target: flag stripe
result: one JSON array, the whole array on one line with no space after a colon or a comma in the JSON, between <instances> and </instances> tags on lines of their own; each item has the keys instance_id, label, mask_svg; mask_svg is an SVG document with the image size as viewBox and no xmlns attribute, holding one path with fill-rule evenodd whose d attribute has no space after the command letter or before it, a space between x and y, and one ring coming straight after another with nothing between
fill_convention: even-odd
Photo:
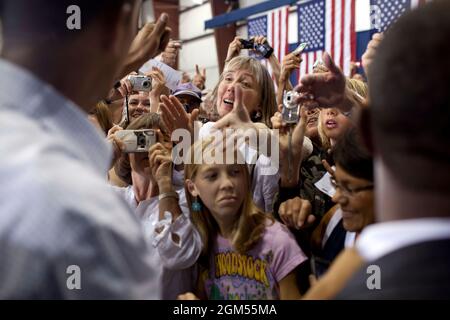
<instances>
[{"instance_id":1,"label":"flag stripe","mask_svg":"<svg viewBox=\"0 0 450 320\"><path fill-rule=\"evenodd\" d=\"M324 51L320 50L318 51L317 52L316 61L320 59L322 59L323 52Z\"/></svg>"},{"instance_id":2,"label":"flag stripe","mask_svg":"<svg viewBox=\"0 0 450 320\"><path fill-rule=\"evenodd\" d=\"M275 38L274 40L275 29L276 23L274 17L274 12L273 12L270 14L271 18L272 19L268 19L271 21L271 40L270 44L273 46L275 46Z\"/></svg>"},{"instance_id":3,"label":"flag stripe","mask_svg":"<svg viewBox=\"0 0 450 320\"><path fill-rule=\"evenodd\" d=\"M277 55L277 41L276 37L278 28L279 27L278 22L277 16L275 15L275 11L274 11L270 14L272 21L272 42L270 43L271 45L274 49L275 54Z\"/></svg>"},{"instance_id":4,"label":"flag stripe","mask_svg":"<svg viewBox=\"0 0 450 320\"><path fill-rule=\"evenodd\" d=\"M301 57L302 59L302 61L300 65L300 70L298 79L300 80L300 77L304 75L305 74L306 74L307 57L307 54L303 53Z\"/></svg>"},{"instance_id":5,"label":"flag stripe","mask_svg":"<svg viewBox=\"0 0 450 320\"><path fill-rule=\"evenodd\" d=\"M335 47L334 53L333 55L335 63L339 65L340 64L341 52L341 45L342 45L340 36L342 31L341 21L342 9L338 2L340 2L339 0L335 0L335 14L336 14L334 19L335 23L334 35L333 36Z\"/></svg>"},{"instance_id":6,"label":"flag stripe","mask_svg":"<svg viewBox=\"0 0 450 320\"><path fill-rule=\"evenodd\" d=\"M356 13L355 15L356 9L356 0L352 0L351 7L351 28L350 26L351 34L351 58L350 56L351 61L355 61L357 60L356 56L357 44L356 25Z\"/></svg>"},{"instance_id":7,"label":"flag stripe","mask_svg":"<svg viewBox=\"0 0 450 320\"><path fill-rule=\"evenodd\" d=\"M332 10L333 0L326 0L326 12L325 17L326 15L325 24L325 30L326 28L325 35L325 49L331 56L333 49L332 51L332 46L333 42L331 41L332 27L332 17L331 19L332 14Z\"/></svg>"},{"instance_id":8,"label":"flag stripe","mask_svg":"<svg viewBox=\"0 0 450 320\"><path fill-rule=\"evenodd\" d=\"M286 7L285 10L285 14L286 28L284 29L285 31L285 36L284 40L285 45L284 49L285 55L288 54L289 50L289 27L288 29L289 23L289 7ZM280 61L282 61L281 58Z\"/></svg>"},{"instance_id":9,"label":"flag stripe","mask_svg":"<svg viewBox=\"0 0 450 320\"><path fill-rule=\"evenodd\" d=\"M331 34L329 40L331 42L331 46L330 53L332 58L335 59L335 43L334 38L336 30L335 21L335 0L331 0Z\"/></svg>"},{"instance_id":10,"label":"flag stripe","mask_svg":"<svg viewBox=\"0 0 450 320\"><path fill-rule=\"evenodd\" d=\"M278 25L278 29L277 46L277 56L280 60L281 58L281 51L282 29L282 23L281 14L281 10L279 10L276 14L278 22L277 25Z\"/></svg>"},{"instance_id":11,"label":"flag stripe","mask_svg":"<svg viewBox=\"0 0 450 320\"><path fill-rule=\"evenodd\" d=\"M309 53L306 54L305 65L305 73L309 73Z\"/></svg>"},{"instance_id":12,"label":"flag stripe","mask_svg":"<svg viewBox=\"0 0 450 320\"><path fill-rule=\"evenodd\" d=\"M327 51L339 67L347 75L349 74L351 61L355 60L356 52L355 8L356 0L311 0L311 1L298 4L299 30L299 42L306 41L310 43L310 50L305 53L304 60L300 69L299 77L309 72L313 72L313 66L316 61L322 57L323 51Z\"/></svg>"},{"instance_id":13,"label":"flag stripe","mask_svg":"<svg viewBox=\"0 0 450 320\"><path fill-rule=\"evenodd\" d=\"M315 60L315 53L317 52L313 51L315 52L311 52L307 53L309 54L309 60L308 73L312 73L313 71L313 67Z\"/></svg>"},{"instance_id":14,"label":"flag stripe","mask_svg":"<svg viewBox=\"0 0 450 320\"><path fill-rule=\"evenodd\" d=\"M279 59L281 61L288 52L288 29L286 28L282 28L282 34L280 46L281 47L281 51ZM284 18L289 15L288 14L289 9L285 7L284 11L281 12L281 17L282 25L286 25L288 23L288 19Z\"/></svg>"},{"instance_id":15,"label":"flag stripe","mask_svg":"<svg viewBox=\"0 0 450 320\"><path fill-rule=\"evenodd\" d=\"M341 60L341 65L343 72L347 74L350 70L351 50L351 27L352 15L351 17L352 9L351 11L352 0L348 0L343 4L345 5L344 9L346 13L342 16L345 17L344 27L344 31L342 34L343 46L343 50ZM350 57L350 59L344 59L344 57Z\"/></svg>"},{"instance_id":16,"label":"flag stripe","mask_svg":"<svg viewBox=\"0 0 450 320\"><path fill-rule=\"evenodd\" d=\"M264 15L248 20L248 37L265 36L268 42L274 50L274 54L280 62L287 53L289 48L288 39L288 28L289 6L284 6L284 7L274 10L268 12ZM272 68L266 59L263 59L262 57L252 53L251 55L261 60L261 62L268 70L274 81L275 87L276 87L278 79L275 79Z\"/></svg>"}]
</instances>

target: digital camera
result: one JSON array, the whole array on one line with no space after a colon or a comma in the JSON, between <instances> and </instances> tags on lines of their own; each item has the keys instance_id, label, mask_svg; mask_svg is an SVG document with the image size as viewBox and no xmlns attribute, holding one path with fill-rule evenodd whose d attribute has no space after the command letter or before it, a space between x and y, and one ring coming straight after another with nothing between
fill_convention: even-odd
<instances>
[{"instance_id":1,"label":"digital camera","mask_svg":"<svg viewBox=\"0 0 450 320\"><path fill-rule=\"evenodd\" d=\"M300 112L299 114L300 105L295 102L296 98L300 95L297 92L293 91L285 91L283 97L282 119L285 122L289 124L294 123L298 123L300 118Z\"/></svg>"},{"instance_id":2,"label":"digital camera","mask_svg":"<svg viewBox=\"0 0 450 320\"><path fill-rule=\"evenodd\" d=\"M251 40L240 39L241 44L243 45L243 49L254 49L254 42L251 38Z\"/></svg>"},{"instance_id":3,"label":"digital camera","mask_svg":"<svg viewBox=\"0 0 450 320\"><path fill-rule=\"evenodd\" d=\"M273 49L270 45L266 42L262 44L255 44L253 39L248 40L242 39L240 39L241 43L242 44L244 49L252 49L256 51L260 54L265 58L269 58L272 54L274 50Z\"/></svg>"},{"instance_id":4,"label":"digital camera","mask_svg":"<svg viewBox=\"0 0 450 320\"><path fill-rule=\"evenodd\" d=\"M150 91L152 88L152 79L149 77L142 75L131 75L127 78L131 83L133 91Z\"/></svg>"},{"instance_id":5,"label":"digital camera","mask_svg":"<svg viewBox=\"0 0 450 320\"><path fill-rule=\"evenodd\" d=\"M304 42L305 43L301 43L292 53L297 56L298 56L303 53L303 52L306 48L308 45L308 43Z\"/></svg>"},{"instance_id":6,"label":"digital camera","mask_svg":"<svg viewBox=\"0 0 450 320\"><path fill-rule=\"evenodd\" d=\"M148 152L149 148L157 142L157 136L155 131L151 129L145 129L141 130L120 130L115 133L116 137L120 139L124 143L124 147L123 152L128 153L133 153Z\"/></svg>"}]
</instances>

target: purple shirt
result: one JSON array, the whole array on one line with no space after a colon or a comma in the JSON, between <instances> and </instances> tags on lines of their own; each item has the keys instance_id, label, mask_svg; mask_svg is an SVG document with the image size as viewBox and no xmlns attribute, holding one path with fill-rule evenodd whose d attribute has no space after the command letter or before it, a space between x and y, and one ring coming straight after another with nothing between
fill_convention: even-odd
<instances>
[{"instance_id":1,"label":"purple shirt","mask_svg":"<svg viewBox=\"0 0 450 320\"><path fill-rule=\"evenodd\" d=\"M206 294L209 299L232 300L245 300L280 299L279 282L307 258L296 242L294 238L287 228L278 222L272 224L268 226L259 242L249 251L244 254L240 254L232 248L228 240L218 235L215 241L210 259L210 270L203 274Z\"/></svg>"}]
</instances>

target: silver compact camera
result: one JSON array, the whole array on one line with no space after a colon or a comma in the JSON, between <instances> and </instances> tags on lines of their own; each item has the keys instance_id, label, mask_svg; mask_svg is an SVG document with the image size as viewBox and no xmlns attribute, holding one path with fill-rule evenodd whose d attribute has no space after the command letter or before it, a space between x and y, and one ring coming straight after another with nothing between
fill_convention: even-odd
<instances>
[{"instance_id":1,"label":"silver compact camera","mask_svg":"<svg viewBox=\"0 0 450 320\"><path fill-rule=\"evenodd\" d=\"M131 75L126 78L131 82L131 84L134 92L135 91L151 91L152 87L152 79L149 77L142 75Z\"/></svg>"},{"instance_id":2,"label":"silver compact camera","mask_svg":"<svg viewBox=\"0 0 450 320\"><path fill-rule=\"evenodd\" d=\"M300 105L295 102L295 101L299 96L298 92L292 91L285 91L283 97L282 120L288 124L293 123L298 123L300 118Z\"/></svg>"},{"instance_id":3,"label":"silver compact camera","mask_svg":"<svg viewBox=\"0 0 450 320\"><path fill-rule=\"evenodd\" d=\"M124 147L123 152L128 153L135 153L148 152L149 148L157 142L157 136L155 131L151 129L145 129L141 130L120 130L115 133L116 137L120 139L124 143Z\"/></svg>"}]
</instances>

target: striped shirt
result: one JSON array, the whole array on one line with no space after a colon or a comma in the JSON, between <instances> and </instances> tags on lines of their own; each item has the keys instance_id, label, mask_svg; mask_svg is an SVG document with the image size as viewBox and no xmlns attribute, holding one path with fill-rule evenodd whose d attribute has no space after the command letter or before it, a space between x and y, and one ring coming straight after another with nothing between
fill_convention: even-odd
<instances>
[{"instance_id":1,"label":"striped shirt","mask_svg":"<svg viewBox=\"0 0 450 320\"><path fill-rule=\"evenodd\" d=\"M58 93L54 88L38 79L29 72L4 60L0 60L0 207L0 298L38 299L113 299L118 298L151 299L160 298L159 275L150 258L154 253L145 240L138 220L124 200L117 196L105 182L111 152L98 131L88 122L86 114L73 103Z\"/></svg>"}]
</instances>

